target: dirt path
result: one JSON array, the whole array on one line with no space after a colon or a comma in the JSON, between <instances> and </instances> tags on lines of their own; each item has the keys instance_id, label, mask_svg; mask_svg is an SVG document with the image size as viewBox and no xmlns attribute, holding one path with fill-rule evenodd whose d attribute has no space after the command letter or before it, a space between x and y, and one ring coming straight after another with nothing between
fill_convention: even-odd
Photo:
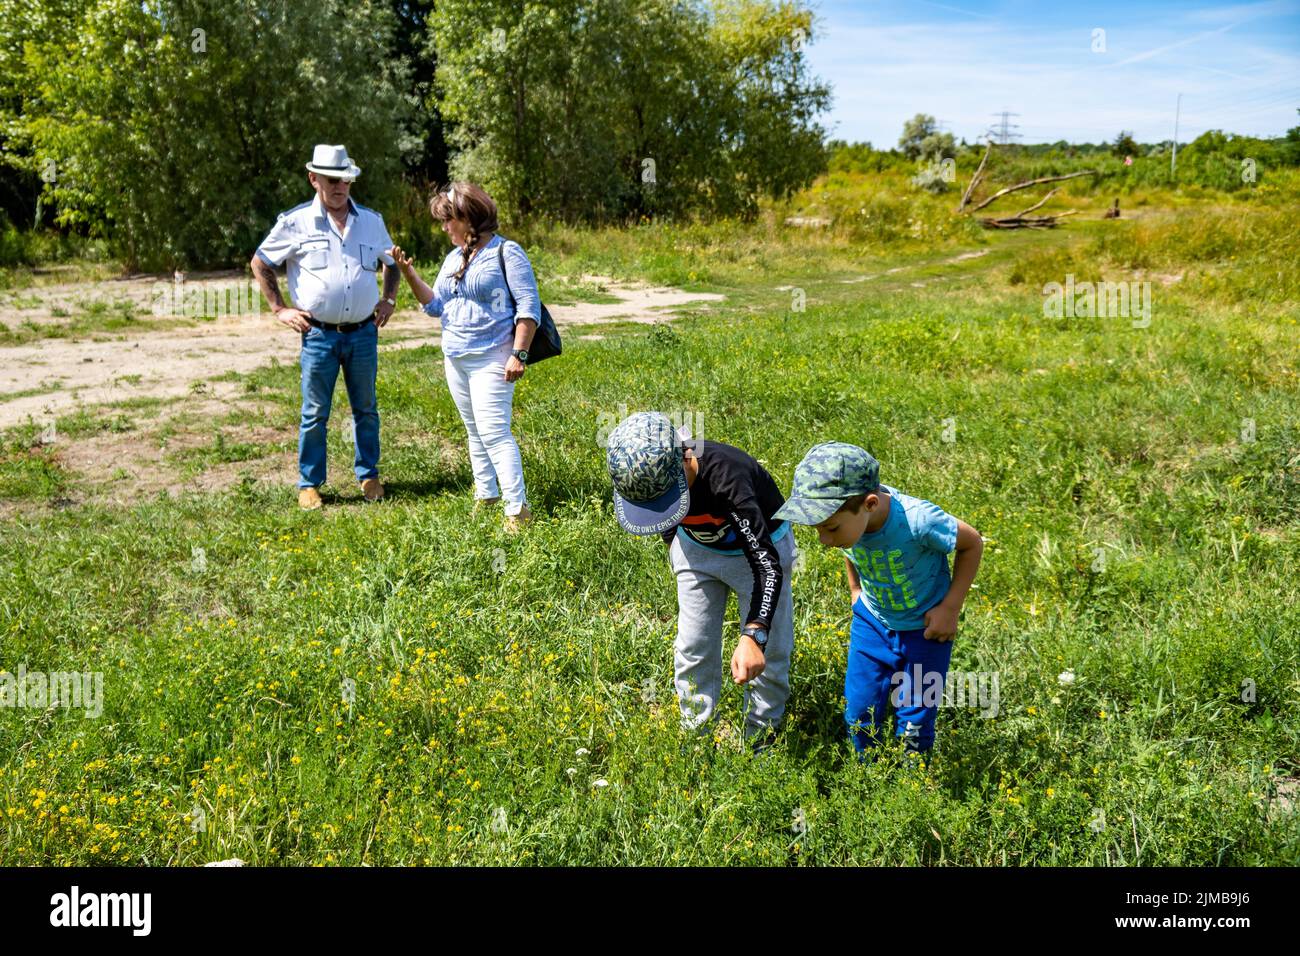
<instances>
[{"instance_id":1,"label":"dirt path","mask_svg":"<svg viewBox=\"0 0 1300 956\"><path fill-rule=\"evenodd\" d=\"M65 316L134 308L139 318L78 336L39 338L24 344L0 347L0 429L31 420L45 422L79 407L138 397L168 398L187 395L203 382L206 395L220 398L238 391L239 383L208 381L227 372L247 373L274 360L296 365L300 348L297 334L277 324L242 276L234 273L185 278L182 289L156 276L40 288L0 303L0 322L40 335L41 327L65 323ZM598 280L618 302L549 306L558 326L569 327L618 321L656 323L683 305L723 299L720 294L687 292L672 288L617 283L597 277L583 277ZM436 321L413 310L397 313L381 333L381 351L439 343ZM221 313L216 319L189 319L191 324L175 327L189 302L192 316L206 295L208 314Z\"/></svg>"}]
</instances>

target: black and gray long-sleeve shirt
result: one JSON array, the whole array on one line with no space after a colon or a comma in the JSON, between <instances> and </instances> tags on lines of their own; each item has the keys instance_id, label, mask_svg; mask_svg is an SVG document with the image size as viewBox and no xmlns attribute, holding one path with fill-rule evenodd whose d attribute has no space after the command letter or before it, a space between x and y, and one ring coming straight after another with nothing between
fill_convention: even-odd
<instances>
[{"instance_id":1,"label":"black and gray long-sleeve shirt","mask_svg":"<svg viewBox=\"0 0 1300 956\"><path fill-rule=\"evenodd\" d=\"M698 475L690 490L690 508L678 527L661 533L663 540L670 544L674 534L682 534L695 543L722 553L745 554L755 580L745 623L752 621L770 629L783 582L781 562L773 542L789 532L789 522L773 521L771 516L784 504L784 498L773 478L752 456L733 446L703 439L695 443L694 449L698 462Z\"/></svg>"}]
</instances>

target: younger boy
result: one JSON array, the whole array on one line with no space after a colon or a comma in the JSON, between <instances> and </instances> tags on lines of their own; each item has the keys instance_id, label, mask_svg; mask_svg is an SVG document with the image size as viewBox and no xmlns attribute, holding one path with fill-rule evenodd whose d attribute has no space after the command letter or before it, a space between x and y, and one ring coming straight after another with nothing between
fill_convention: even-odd
<instances>
[{"instance_id":1,"label":"younger boy","mask_svg":"<svg viewBox=\"0 0 1300 956\"><path fill-rule=\"evenodd\" d=\"M927 756L934 742L938 703L932 690L945 684L959 614L982 557L983 541L976 530L927 501L878 483L879 462L862 448L842 442L826 442L812 448L797 467L791 497L774 517L816 527L822 545L844 550L853 614L845 682L845 720L855 747L860 754L881 740L888 699L895 704L896 731L908 752ZM946 555L956 549L951 575Z\"/></svg>"},{"instance_id":2,"label":"younger boy","mask_svg":"<svg viewBox=\"0 0 1300 956\"><path fill-rule=\"evenodd\" d=\"M722 626L729 593L735 592L745 625L729 667L734 682L746 685L744 735L756 753L765 749L783 716L789 690L788 674L793 642L793 617L790 584L794 545L789 523L771 518L785 500L771 476L752 456L730 445L706 440L695 441L695 450L685 448L668 418L659 412L629 415L608 437L607 465L614 487L615 514L622 528L636 535L660 534L669 547L670 565L676 576L679 608L675 653L675 680L683 726L701 731L712 718L721 690Z\"/></svg>"}]
</instances>

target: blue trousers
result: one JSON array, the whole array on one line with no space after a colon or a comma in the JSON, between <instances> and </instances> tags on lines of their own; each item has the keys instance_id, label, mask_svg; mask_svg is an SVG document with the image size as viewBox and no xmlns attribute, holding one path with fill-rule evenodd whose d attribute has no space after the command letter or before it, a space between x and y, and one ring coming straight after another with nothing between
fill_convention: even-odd
<instances>
[{"instance_id":1,"label":"blue trousers","mask_svg":"<svg viewBox=\"0 0 1300 956\"><path fill-rule=\"evenodd\" d=\"M926 753L933 747L935 734L934 727L952 652L952 642L925 639L923 629L900 631L888 628L859 600L854 602L845 680L845 721L856 750L861 754L883 739L888 704L894 704L897 737L902 737L907 751Z\"/></svg>"},{"instance_id":2,"label":"blue trousers","mask_svg":"<svg viewBox=\"0 0 1300 956\"><path fill-rule=\"evenodd\" d=\"M300 488L321 486L326 480L326 434L335 386L340 368L343 373L353 419L355 444L354 470L358 481L378 476L379 446L379 418L376 393L378 329L371 323L348 334L312 327L303 334L300 360L302 400L299 443Z\"/></svg>"}]
</instances>

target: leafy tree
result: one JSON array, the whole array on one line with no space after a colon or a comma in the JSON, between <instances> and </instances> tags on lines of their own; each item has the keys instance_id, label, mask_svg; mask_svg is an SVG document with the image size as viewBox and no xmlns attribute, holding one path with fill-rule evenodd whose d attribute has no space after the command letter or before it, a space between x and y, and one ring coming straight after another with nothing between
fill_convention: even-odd
<instances>
[{"instance_id":1,"label":"leafy tree","mask_svg":"<svg viewBox=\"0 0 1300 956\"><path fill-rule=\"evenodd\" d=\"M26 59L25 50L29 41L39 37L50 43L66 42L74 35L77 23L91 0L0 0L0 218L7 214L10 219L29 225L40 218L41 169L36 162L25 120L31 110L39 106L34 94L36 85Z\"/></svg>"},{"instance_id":2,"label":"leafy tree","mask_svg":"<svg viewBox=\"0 0 1300 956\"><path fill-rule=\"evenodd\" d=\"M936 162L948 157L955 157L956 145L952 133L940 133L935 118L927 114L916 114L912 119L905 122L902 136L899 142L899 148L909 159Z\"/></svg>"},{"instance_id":3,"label":"leafy tree","mask_svg":"<svg viewBox=\"0 0 1300 956\"><path fill-rule=\"evenodd\" d=\"M128 267L194 266L244 261L272 223L277 211L311 196L302 166L316 142L344 143L365 172L356 190L359 201L377 203L396 186L403 150L418 146L405 135L412 108L405 96L406 64L389 56L394 18L386 6L367 0L318 0L311 4L263 0L89 0L71 29L32 38L24 50L25 83L30 84L23 134L30 137L33 162L56 171L45 191L58 202L60 223L107 234Z\"/></svg>"},{"instance_id":4,"label":"leafy tree","mask_svg":"<svg viewBox=\"0 0 1300 956\"><path fill-rule=\"evenodd\" d=\"M572 220L624 219L653 214L753 214L758 195L784 195L803 187L824 166L823 131L814 118L829 105L829 87L809 78L801 43L811 34L811 14L798 3L745 0L560 0L545 5L518 0L441 0L431 20L430 45L438 60L436 107L449 125L454 175L483 182L508 211L524 215L537 212Z\"/></svg>"},{"instance_id":5,"label":"leafy tree","mask_svg":"<svg viewBox=\"0 0 1300 956\"><path fill-rule=\"evenodd\" d=\"M388 0L394 19L392 57L406 64L409 70L408 89L414 103L420 104L432 101L436 61L429 54L427 41L428 21L434 7L434 0ZM422 109L414 114L410 131L413 148L404 151L409 178L422 184L446 180L448 155L440 117L434 109Z\"/></svg>"},{"instance_id":6,"label":"leafy tree","mask_svg":"<svg viewBox=\"0 0 1300 956\"><path fill-rule=\"evenodd\" d=\"M1300 125L1287 130L1285 137L1280 146L1280 150L1283 161L1286 165L1300 165ZM1296 111L1300 115L1300 108Z\"/></svg>"},{"instance_id":7,"label":"leafy tree","mask_svg":"<svg viewBox=\"0 0 1300 956\"><path fill-rule=\"evenodd\" d=\"M1127 131L1122 131L1116 138L1111 148L1113 154L1122 158L1126 156L1136 156L1141 154L1141 149L1132 136L1131 132Z\"/></svg>"}]
</instances>

